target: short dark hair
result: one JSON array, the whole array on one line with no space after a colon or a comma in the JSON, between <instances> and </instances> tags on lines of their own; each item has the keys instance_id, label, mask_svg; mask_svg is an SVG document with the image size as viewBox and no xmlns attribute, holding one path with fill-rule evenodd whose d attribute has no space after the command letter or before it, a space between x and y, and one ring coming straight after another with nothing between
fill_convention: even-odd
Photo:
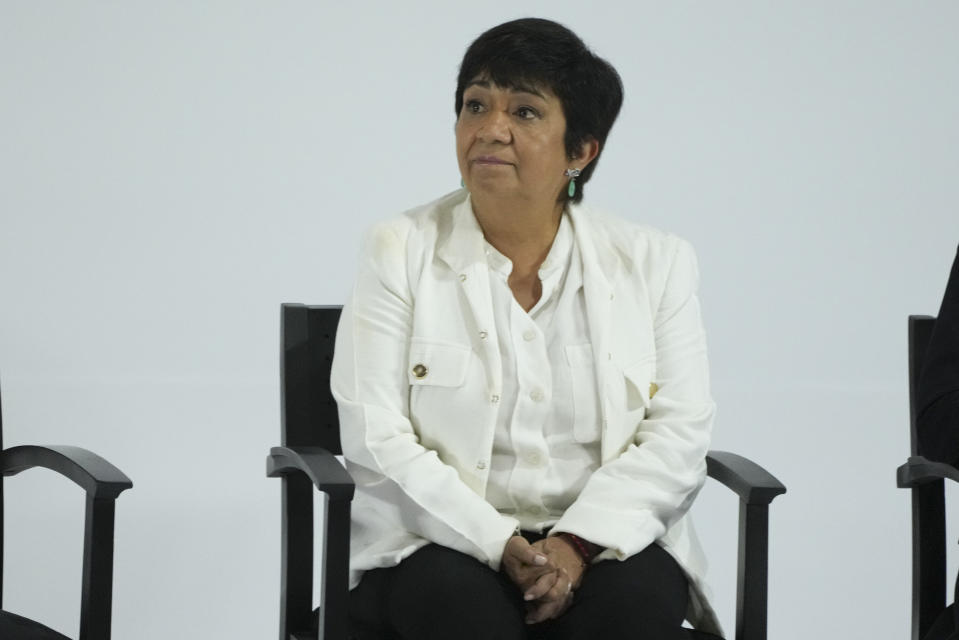
<instances>
[{"instance_id":1,"label":"short dark hair","mask_svg":"<svg viewBox=\"0 0 959 640\"><path fill-rule=\"evenodd\" d=\"M599 143L599 153L576 180L577 188L572 200L579 203L583 196L583 188L595 168L609 132L618 115L623 99L623 87L619 74L607 61L595 55L578 36L561 24L546 19L523 18L498 25L481 34L468 48L460 66L455 97L455 109L458 118L463 105L463 94L469 83L481 75L501 87L518 88L531 85L548 88L560 99L566 121L565 144L567 155L571 157L592 137Z\"/></svg>"}]
</instances>

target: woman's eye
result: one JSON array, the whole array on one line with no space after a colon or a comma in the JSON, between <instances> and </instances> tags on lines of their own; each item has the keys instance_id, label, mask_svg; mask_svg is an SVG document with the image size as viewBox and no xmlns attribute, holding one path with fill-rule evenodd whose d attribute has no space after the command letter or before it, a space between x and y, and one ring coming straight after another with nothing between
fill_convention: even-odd
<instances>
[{"instance_id":1,"label":"woman's eye","mask_svg":"<svg viewBox=\"0 0 959 640\"><path fill-rule=\"evenodd\" d=\"M482 104L477 100L467 100L465 103L465 108L468 113L480 113L482 110Z\"/></svg>"},{"instance_id":2,"label":"woman's eye","mask_svg":"<svg viewBox=\"0 0 959 640\"><path fill-rule=\"evenodd\" d=\"M522 119L533 119L539 116L537 111L530 107L524 106L517 109L516 114Z\"/></svg>"}]
</instances>

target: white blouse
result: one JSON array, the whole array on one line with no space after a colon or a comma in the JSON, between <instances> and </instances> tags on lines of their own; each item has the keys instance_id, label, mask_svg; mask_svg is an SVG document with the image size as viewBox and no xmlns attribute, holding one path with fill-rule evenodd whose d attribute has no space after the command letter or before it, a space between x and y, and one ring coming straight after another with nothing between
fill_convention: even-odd
<instances>
[{"instance_id":1,"label":"white blouse","mask_svg":"<svg viewBox=\"0 0 959 640\"><path fill-rule=\"evenodd\" d=\"M600 466L600 414L583 288L582 263L568 215L564 214L550 251L539 270L543 296L528 313L516 301L508 283L513 263L487 242L486 247L494 319L502 358L503 384L496 424L486 498L500 513L516 517L522 529L540 531L556 523L579 494L592 472Z\"/></svg>"}]
</instances>

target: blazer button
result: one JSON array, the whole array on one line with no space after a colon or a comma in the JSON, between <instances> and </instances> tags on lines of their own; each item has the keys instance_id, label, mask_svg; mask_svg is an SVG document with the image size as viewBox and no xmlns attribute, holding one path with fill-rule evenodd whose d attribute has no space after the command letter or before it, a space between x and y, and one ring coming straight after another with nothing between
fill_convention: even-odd
<instances>
[{"instance_id":1,"label":"blazer button","mask_svg":"<svg viewBox=\"0 0 959 640\"><path fill-rule=\"evenodd\" d=\"M412 369L412 373L417 379L421 379L425 377L428 372L428 368L422 364L416 364Z\"/></svg>"}]
</instances>

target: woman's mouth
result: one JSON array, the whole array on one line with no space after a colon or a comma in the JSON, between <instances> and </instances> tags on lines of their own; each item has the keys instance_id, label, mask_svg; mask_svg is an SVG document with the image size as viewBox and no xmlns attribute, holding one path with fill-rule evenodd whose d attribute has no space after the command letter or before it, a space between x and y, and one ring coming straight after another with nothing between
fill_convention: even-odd
<instances>
[{"instance_id":1,"label":"woman's mouth","mask_svg":"<svg viewBox=\"0 0 959 640\"><path fill-rule=\"evenodd\" d=\"M472 161L476 164L487 165L507 165L512 163L510 163L500 159L493 156L479 156Z\"/></svg>"}]
</instances>

